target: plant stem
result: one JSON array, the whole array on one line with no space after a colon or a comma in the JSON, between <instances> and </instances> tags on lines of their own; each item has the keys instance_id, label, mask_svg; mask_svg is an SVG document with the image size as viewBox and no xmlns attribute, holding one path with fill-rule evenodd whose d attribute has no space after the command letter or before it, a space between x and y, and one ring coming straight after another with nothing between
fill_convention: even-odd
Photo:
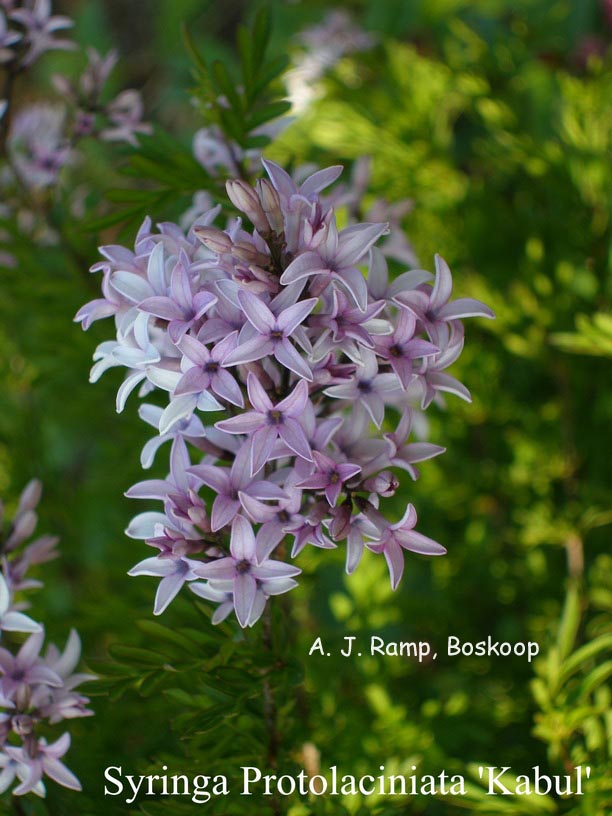
<instances>
[{"instance_id":1,"label":"plant stem","mask_svg":"<svg viewBox=\"0 0 612 816\"><path fill-rule=\"evenodd\" d=\"M270 676L274 669L273 661L270 669L265 675L263 681L263 693L264 715L268 734L267 757L267 768L276 769L278 765L278 755L280 743L278 731L277 714L278 714L275 693L270 681ZM263 641L264 647L269 654L272 662L274 657L273 625L271 607L267 605L263 614ZM275 816L281 816L281 806L278 797L274 796L272 802L272 809Z\"/></svg>"}]
</instances>

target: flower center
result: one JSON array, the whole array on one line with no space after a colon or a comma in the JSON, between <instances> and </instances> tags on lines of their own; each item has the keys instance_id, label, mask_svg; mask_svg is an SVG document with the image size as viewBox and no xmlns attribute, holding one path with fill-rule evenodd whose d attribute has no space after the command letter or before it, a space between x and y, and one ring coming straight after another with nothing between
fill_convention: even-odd
<instances>
[{"instance_id":1,"label":"flower center","mask_svg":"<svg viewBox=\"0 0 612 816\"><path fill-rule=\"evenodd\" d=\"M219 366L218 362L212 361L208 361L204 367L204 371L211 374L218 372Z\"/></svg>"},{"instance_id":2,"label":"flower center","mask_svg":"<svg viewBox=\"0 0 612 816\"><path fill-rule=\"evenodd\" d=\"M236 563L235 569L238 574L245 574L249 572L251 568L251 564L248 560L244 559Z\"/></svg>"},{"instance_id":3,"label":"flower center","mask_svg":"<svg viewBox=\"0 0 612 816\"><path fill-rule=\"evenodd\" d=\"M282 424L283 420L283 416L282 411L277 409L273 409L268 412L268 417L270 424L278 426L278 425Z\"/></svg>"}]
</instances>

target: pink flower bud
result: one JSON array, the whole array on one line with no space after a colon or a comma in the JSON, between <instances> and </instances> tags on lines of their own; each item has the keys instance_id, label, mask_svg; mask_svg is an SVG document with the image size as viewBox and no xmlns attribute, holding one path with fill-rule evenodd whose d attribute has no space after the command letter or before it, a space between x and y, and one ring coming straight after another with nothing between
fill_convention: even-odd
<instances>
[{"instance_id":1,"label":"pink flower bud","mask_svg":"<svg viewBox=\"0 0 612 816\"><path fill-rule=\"evenodd\" d=\"M395 475L390 471L384 471L365 480L362 487L369 492L377 494L384 497L388 497L393 496L399 486L399 481Z\"/></svg>"},{"instance_id":2,"label":"pink flower bud","mask_svg":"<svg viewBox=\"0 0 612 816\"><path fill-rule=\"evenodd\" d=\"M275 233L279 234L284 231L284 220L281 208L279 195L268 179L262 179L257 182L256 187L263 210L272 229Z\"/></svg>"},{"instance_id":3,"label":"pink flower bud","mask_svg":"<svg viewBox=\"0 0 612 816\"><path fill-rule=\"evenodd\" d=\"M254 226L262 235L271 233L271 227L267 219L258 197L252 187L242 180L227 180L226 185L228 196L236 208L247 216Z\"/></svg>"},{"instance_id":4,"label":"pink flower bud","mask_svg":"<svg viewBox=\"0 0 612 816\"><path fill-rule=\"evenodd\" d=\"M219 254L228 253L232 251L233 244L229 236L217 228L199 226L201 227L195 227L193 231L197 238L210 250Z\"/></svg>"}]
</instances>

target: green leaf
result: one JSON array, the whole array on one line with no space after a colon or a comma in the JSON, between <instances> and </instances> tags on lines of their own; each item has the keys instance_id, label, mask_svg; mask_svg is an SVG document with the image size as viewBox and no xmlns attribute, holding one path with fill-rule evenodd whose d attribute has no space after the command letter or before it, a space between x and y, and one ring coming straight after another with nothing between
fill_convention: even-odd
<instances>
[{"instance_id":1,"label":"green leaf","mask_svg":"<svg viewBox=\"0 0 612 816\"><path fill-rule=\"evenodd\" d=\"M560 659L563 660L569 655L574 645L580 623L581 613L581 598L579 588L577 582L572 582L568 588L563 611L558 632L557 643Z\"/></svg>"},{"instance_id":2,"label":"green leaf","mask_svg":"<svg viewBox=\"0 0 612 816\"><path fill-rule=\"evenodd\" d=\"M172 644L178 646L193 655L195 642L177 630L173 630L155 621L145 619L136 622L137 627L146 634L150 635L155 638Z\"/></svg>"},{"instance_id":3,"label":"green leaf","mask_svg":"<svg viewBox=\"0 0 612 816\"><path fill-rule=\"evenodd\" d=\"M211 72L213 80L220 95L225 95L239 122L243 113L243 104L241 99L236 90L235 83L230 76L226 67L223 63L218 60L212 63Z\"/></svg>"},{"instance_id":4,"label":"green leaf","mask_svg":"<svg viewBox=\"0 0 612 816\"><path fill-rule=\"evenodd\" d=\"M602 651L612 649L612 633L599 636L587 644L577 650L562 664L561 668L560 677L562 681L566 680L584 664L597 655Z\"/></svg>"},{"instance_id":5,"label":"green leaf","mask_svg":"<svg viewBox=\"0 0 612 816\"><path fill-rule=\"evenodd\" d=\"M591 671L584 679L579 688L579 696L585 696L589 695L605 682L612 676L612 661L607 661Z\"/></svg>"},{"instance_id":6,"label":"green leaf","mask_svg":"<svg viewBox=\"0 0 612 816\"><path fill-rule=\"evenodd\" d=\"M246 123L246 127L247 131L251 131L264 124L272 120L280 117L287 113L291 108L291 103L286 101L279 101L270 104L263 108L251 114Z\"/></svg>"},{"instance_id":7,"label":"green leaf","mask_svg":"<svg viewBox=\"0 0 612 816\"><path fill-rule=\"evenodd\" d=\"M119 643L110 645L109 649L110 655L119 660L123 660L135 665L148 666L162 666L166 661L165 656L150 650Z\"/></svg>"},{"instance_id":8,"label":"green leaf","mask_svg":"<svg viewBox=\"0 0 612 816\"><path fill-rule=\"evenodd\" d=\"M254 73L258 71L263 62L270 38L271 30L271 17L267 8L264 5L258 12L256 16L253 31L252 62Z\"/></svg>"}]
</instances>

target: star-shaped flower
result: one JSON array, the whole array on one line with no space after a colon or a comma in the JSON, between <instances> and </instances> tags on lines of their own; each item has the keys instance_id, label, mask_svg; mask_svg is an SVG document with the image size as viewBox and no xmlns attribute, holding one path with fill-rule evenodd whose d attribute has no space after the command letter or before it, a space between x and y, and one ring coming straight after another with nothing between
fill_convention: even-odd
<instances>
[{"instance_id":1,"label":"star-shaped flower","mask_svg":"<svg viewBox=\"0 0 612 816\"><path fill-rule=\"evenodd\" d=\"M250 371L247 378L247 390L253 410L217 423L215 427L228 433L237 434L247 433L251 435L251 475L257 473L270 458L276 439L280 437L293 452L304 459L311 460L311 450L303 429L298 420L303 412L308 401L308 387L305 381L301 380L287 397L274 405L255 376Z\"/></svg>"}]
</instances>

